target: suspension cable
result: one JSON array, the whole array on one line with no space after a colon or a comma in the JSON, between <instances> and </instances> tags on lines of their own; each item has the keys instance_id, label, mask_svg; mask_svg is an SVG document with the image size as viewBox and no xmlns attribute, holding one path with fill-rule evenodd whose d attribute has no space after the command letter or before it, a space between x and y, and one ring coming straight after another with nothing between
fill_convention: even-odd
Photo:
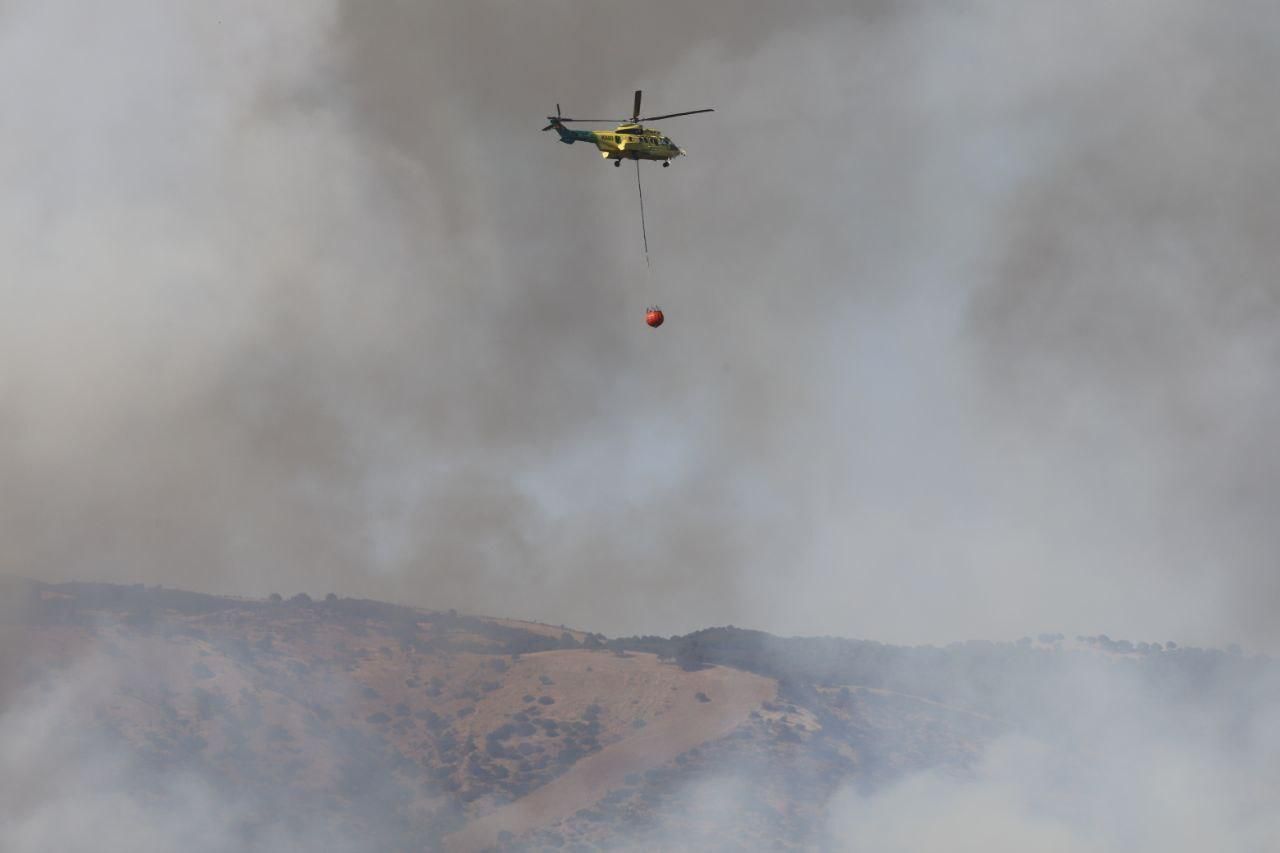
<instances>
[{"instance_id":1,"label":"suspension cable","mask_svg":"<svg viewBox=\"0 0 1280 853\"><path fill-rule=\"evenodd\" d=\"M639 197L642 228L642 234L644 242L644 251L646 263L646 267L649 268L650 264L647 240L647 231L645 219L643 193L641 181L639 158L635 159L637 186Z\"/></svg>"}]
</instances>

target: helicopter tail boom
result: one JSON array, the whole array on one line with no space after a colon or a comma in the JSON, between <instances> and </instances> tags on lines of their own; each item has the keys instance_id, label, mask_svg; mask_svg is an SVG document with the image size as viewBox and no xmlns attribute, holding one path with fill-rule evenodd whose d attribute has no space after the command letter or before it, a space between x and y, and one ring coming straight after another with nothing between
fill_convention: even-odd
<instances>
[{"instance_id":1,"label":"helicopter tail boom","mask_svg":"<svg viewBox=\"0 0 1280 853\"><path fill-rule=\"evenodd\" d=\"M557 133L561 142L567 144L572 144L578 141L592 141L591 132L574 130L568 127L557 117L548 117L549 123L546 127L541 129L545 131L554 129Z\"/></svg>"}]
</instances>

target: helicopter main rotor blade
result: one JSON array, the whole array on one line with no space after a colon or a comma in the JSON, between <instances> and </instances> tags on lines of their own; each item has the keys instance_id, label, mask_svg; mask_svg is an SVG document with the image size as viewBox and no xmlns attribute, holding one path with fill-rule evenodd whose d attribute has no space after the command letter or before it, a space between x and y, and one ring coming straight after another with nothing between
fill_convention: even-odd
<instances>
[{"instance_id":1,"label":"helicopter main rotor blade","mask_svg":"<svg viewBox=\"0 0 1280 853\"><path fill-rule=\"evenodd\" d=\"M712 108L696 110L641 118L637 120L643 122L655 121L675 117L710 112L715 110Z\"/></svg>"},{"instance_id":2,"label":"helicopter main rotor blade","mask_svg":"<svg viewBox=\"0 0 1280 853\"><path fill-rule=\"evenodd\" d=\"M561 117L557 116L556 119L562 123L571 122L585 122L608 123L620 123L626 121L625 119L580 119Z\"/></svg>"},{"instance_id":3,"label":"helicopter main rotor blade","mask_svg":"<svg viewBox=\"0 0 1280 853\"><path fill-rule=\"evenodd\" d=\"M636 90L634 96L634 101L632 119L633 122L638 121L641 103L642 94L642 90Z\"/></svg>"}]
</instances>

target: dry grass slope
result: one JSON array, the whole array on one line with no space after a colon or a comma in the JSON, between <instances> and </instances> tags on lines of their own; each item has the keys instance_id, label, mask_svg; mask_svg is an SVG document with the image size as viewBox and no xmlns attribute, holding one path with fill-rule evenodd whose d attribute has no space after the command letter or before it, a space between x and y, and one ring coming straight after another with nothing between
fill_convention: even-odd
<instances>
[{"instance_id":1,"label":"dry grass slope","mask_svg":"<svg viewBox=\"0 0 1280 853\"><path fill-rule=\"evenodd\" d=\"M693 748L726 735L748 720L750 713L777 695L775 680L719 666L690 673L647 654L619 656L577 652L550 652L530 657L551 662L562 681L596 682L589 693L623 700L631 706L636 720L654 720L642 727L634 727L618 741L575 763L565 774L520 799L478 819L447 840L447 850L462 853L494 847L503 831L516 834L558 822L596 803L623 783L627 776L660 767Z\"/></svg>"}]
</instances>

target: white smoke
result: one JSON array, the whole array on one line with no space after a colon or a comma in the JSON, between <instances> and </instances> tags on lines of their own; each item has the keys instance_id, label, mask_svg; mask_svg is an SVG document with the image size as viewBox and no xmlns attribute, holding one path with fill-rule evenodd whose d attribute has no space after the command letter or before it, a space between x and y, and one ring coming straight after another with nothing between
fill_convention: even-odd
<instances>
[{"instance_id":1,"label":"white smoke","mask_svg":"<svg viewBox=\"0 0 1280 853\"><path fill-rule=\"evenodd\" d=\"M1024 734L1007 734L986 745L973 768L916 772L887 789L867 796L846 788L829 805L829 834L843 849L886 851L1050 851L1072 853L1226 850L1259 853L1272 849L1280 831L1280 730L1276 724L1280 702L1273 674L1215 690L1208 682L1198 691L1177 696L1142 677L1136 668L1109 666L1079 658L1049 683L1045 706Z\"/></svg>"}]
</instances>

